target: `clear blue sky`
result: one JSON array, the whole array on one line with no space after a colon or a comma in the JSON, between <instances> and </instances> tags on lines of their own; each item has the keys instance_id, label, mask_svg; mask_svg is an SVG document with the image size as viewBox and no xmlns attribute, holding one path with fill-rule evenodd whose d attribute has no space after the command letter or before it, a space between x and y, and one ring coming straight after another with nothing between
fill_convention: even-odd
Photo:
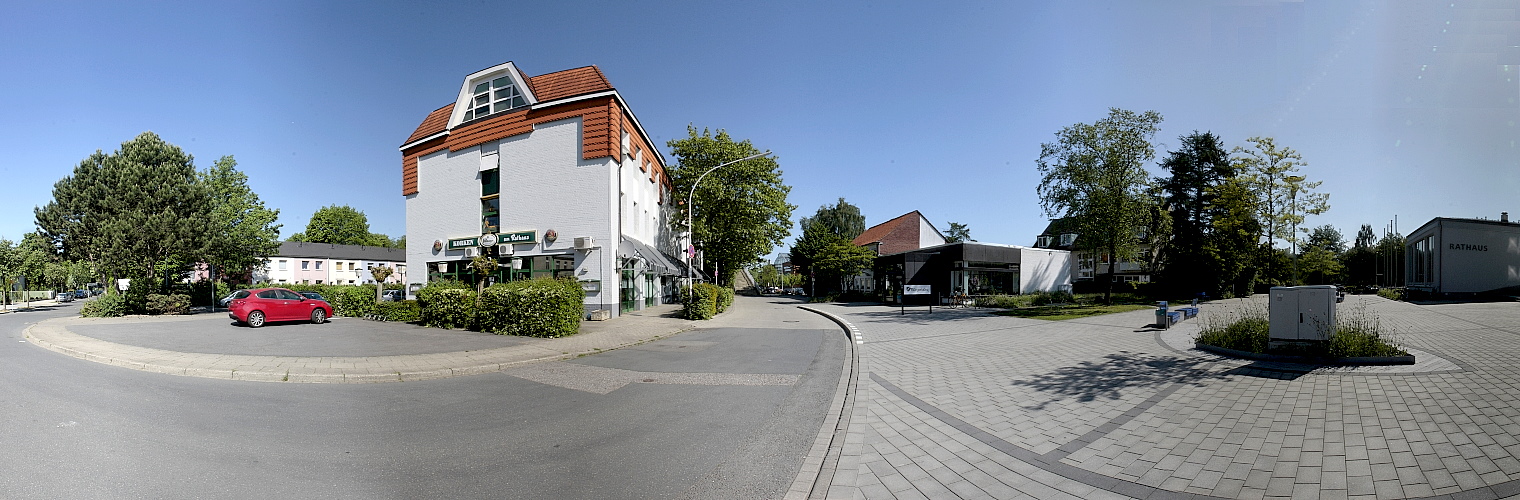
<instances>
[{"instance_id":1,"label":"clear blue sky","mask_svg":"<svg viewBox=\"0 0 1520 500\"><path fill-rule=\"evenodd\" d=\"M1101 119L1109 106L1162 113L1161 155L1191 130L1214 131L1233 147L1256 135L1272 136L1309 162L1301 172L1330 194L1331 211L1306 223L1336 225L1349 239L1363 222L1380 229L1397 214L1404 234L1433 217L1520 216L1520 78L1520 21L1512 2L1317 1L1293 2L1234 0L1130 2L669 2L501 2L437 3L202 2L131 5L35 1L10 5L0 21L0 218L0 236L14 240L34 228L31 208L48 202L52 185L95 149L110 151L142 131L152 131L195 155L198 167L233 154L266 204L280 210L284 236L301 230L317 207L348 204L368 214L374 231L396 236L405 232L398 146L428 112L452 101L465 74L510 60L531 75L598 64L658 143L683 136L687 124L726 130L778 155L799 217L841 197L861 207L871 225L917 209L943 230L949 221L966 223L978 241L1029 245L1046 223L1036 197L1038 150L1063 126Z\"/></svg>"}]
</instances>

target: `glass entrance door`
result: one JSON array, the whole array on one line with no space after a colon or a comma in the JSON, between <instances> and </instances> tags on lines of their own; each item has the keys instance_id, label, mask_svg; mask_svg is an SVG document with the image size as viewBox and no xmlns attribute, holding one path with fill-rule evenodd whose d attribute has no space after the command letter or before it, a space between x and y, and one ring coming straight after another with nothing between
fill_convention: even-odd
<instances>
[{"instance_id":1,"label":"glass entrance door","mask_svg":"<svg viewBox=\"0 0 1520 500\"><path fill-rule=\"evenodd\" d=\"M636 292L637 290L635 282L636 271L629 266L623 268L621 272L619 292L620 302L620 312L631 312L636 306Z\"/></svg>"}]
</instances>

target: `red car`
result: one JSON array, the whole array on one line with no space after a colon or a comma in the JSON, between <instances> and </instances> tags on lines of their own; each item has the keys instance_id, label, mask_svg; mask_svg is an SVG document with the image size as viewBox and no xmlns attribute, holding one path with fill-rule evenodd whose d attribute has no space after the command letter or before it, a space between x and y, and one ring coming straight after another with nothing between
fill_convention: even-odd
<instances>
[{"instance_id":1,"label":"red car","mask_svg":"<svg viewBox=\"0 0 1520 500\"><path fill-rule=\"evenodd\" d=\"M231 301L229 317L256 329L271 321L300 321L307 320L319 324L325 322L332 314L332 308L326 301L310 299L290 290L281 288L266 288L262 289L248 290L249 293Z\"/></svg>"}]
</instances>

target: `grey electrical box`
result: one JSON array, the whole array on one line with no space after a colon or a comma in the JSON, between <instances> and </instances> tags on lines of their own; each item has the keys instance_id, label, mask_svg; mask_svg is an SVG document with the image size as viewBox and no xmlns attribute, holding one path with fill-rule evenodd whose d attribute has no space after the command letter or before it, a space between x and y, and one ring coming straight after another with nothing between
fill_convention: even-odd
<instances>
[{"instance_id":1,"label":"grey electrical box","mask_svg":"<svg viewBox=\"0 0 1520 500\"><path fill-rule=\"evenodd\" d=\"M1326 341L1333 332L1336 322L1335 313L1337 290L1334 286L1326 285L1291 287L1274 287L1269 290L1269 336L1271 341Z\"/></svg>"}]
</instances>

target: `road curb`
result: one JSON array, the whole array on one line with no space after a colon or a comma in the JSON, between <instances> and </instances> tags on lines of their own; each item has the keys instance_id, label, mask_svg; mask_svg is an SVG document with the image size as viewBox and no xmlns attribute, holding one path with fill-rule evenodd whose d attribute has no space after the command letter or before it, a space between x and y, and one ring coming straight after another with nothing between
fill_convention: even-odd
<instances>
[{"instance_id":1,"label":"road curb","mask_svg":"<svg viewBox=\"0 0 1520 500\"><path fill-rule=\"evenodd\" d=\"M856 346L860 339L859 332L852 324L833 314L807 306L798 306L798 308L824 316L840 326L846 335L846 362L841 374L834 398L829 407L831 411L827 414L809 454L804 458L801 469L785 496L784 500L805 500L826 494L832 480L844 442L844 436L850 424L849 415L852 413L859 358Z\"/></svg>"},{"instance_id":2,"label":"road curb","mask_svg":"<svg viewBox=\"0 0 1520 500\"><path fill-rule=\"evenodd\" d=\"M697 328L691 325L623 342L612 342L572 351L522 359L505 359L499 362L471 359L459 366L415 366L415 354L355 357L306 357L251 355L216 355L180 352L121 344L88 337L69 331L66 325L81 318L67 317L45 320L26 326L22 337L34 345L68 356L97 363L159 374L228 380L260 382L322 383L377 383L419 381L494 373L530 364L571 359L584 355L601 353L667 338ZM351 370L280 366L277 370L245 368L277 358L295 364L317 360L339 360L368 366ZM504 356L538 346L514 346L495 349L428 354L424 356L461 355L468 352L472 358L489 357L493 354ZM200 357L178 365L167 361L187 357ZM87 350L80 343L99 348Z\"/></svg>"}]
</instances>

